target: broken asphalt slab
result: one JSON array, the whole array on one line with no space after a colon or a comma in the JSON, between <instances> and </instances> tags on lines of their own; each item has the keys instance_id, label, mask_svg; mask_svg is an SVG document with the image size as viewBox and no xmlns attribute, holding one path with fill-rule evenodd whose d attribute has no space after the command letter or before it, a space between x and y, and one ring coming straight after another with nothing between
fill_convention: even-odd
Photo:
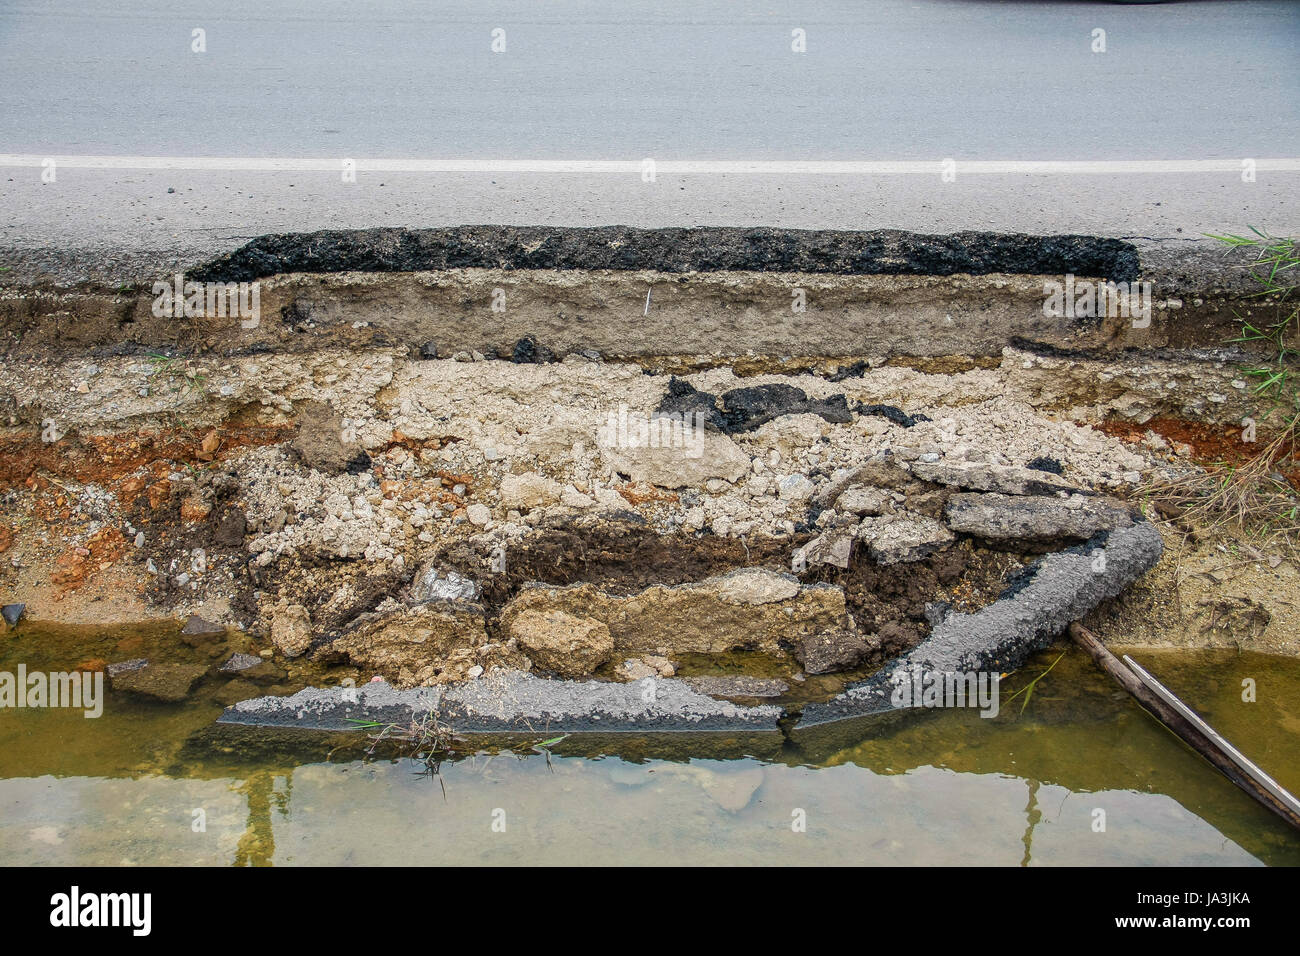
<instances>
[{"instance_id":1,"label":"broken asphalt slab","mask_svg":"<svg viewBox=\"0 0 1300 956\"><path fill-rule=\"evenodd\" d=\"M1141 520L1129 527L1101 534L1082 545L1045 556L1027 580L992 604L972 614L951 614L936 625L927 639L911 651L830 700L804 706L795 733L854 718L887 713L900 709L891 699L894 688L892 676L897 670L917 667L928 673L1008 672L1020 666L1030 655L1047 647L1070 623L1080 619L1104 600L1115 596L1158 562L1163 549L1160 533L1149 521Z\"/></svg>"},{"instance_id":2,"label":"broken asphalt slab","mask_svg":"<svg viewBox=\"0 0 1300 956\"><path fill-rule=\"evenodd\" d=\"M324 730L357 730L359 720L402 725L432 713L459 734L663 732L682 731L775 731L784 711L776 706L743 707L702 694L677 679L652 679L631 683L549 680L518 671L498 671L477 679L454 685L397 690L379 681L356 688L309 688L288 697L261 697L234 705L219 718L222 723Z\"/></svg>"},{"instance_id":3,"label":"broken asphalt slab","mask_svg":"<svg viewBox=\"0 0 1300 956\"><path fill-rule=\"evenodd\" d=\"M196 281L248 281L291 272L407 272L470 268L566 270L653 270L668 273L736 271L823 273L846 275L1073 274L1129 282L1139 275L1137 247L1123 240L1081 235L1040 236L972 231L933 236L891 229L867 232L724 227L648 229L619 226L566 228L545 227L467 226L453 228L344 230L260 236L228 254L189 272Z\"/></svg>"}]
</instances>

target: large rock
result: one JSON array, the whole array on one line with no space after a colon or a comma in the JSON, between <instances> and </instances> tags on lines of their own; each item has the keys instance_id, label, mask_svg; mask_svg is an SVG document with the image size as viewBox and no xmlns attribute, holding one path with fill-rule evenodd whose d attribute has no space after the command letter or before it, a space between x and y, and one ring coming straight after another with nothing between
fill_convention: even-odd
<instances>
[{"instance_id":1,"label":"large rock","mask_svg":"<svg viewBox=\"0 0 1300 956\"><path fill-rule=\"evenodd\" d=\"M528 669L530 663L512 642L503 645L491 643L486 629L484 608L469 602L434 601L390 613L369 615L334 642L334 647L360 667L375 670L398 688L437 684L466 679L473 667L507 666Z\"/></svg>"},{"instance_id":2,"label":"large rock","mask_svg":"<svg viewBox=\"0 0 1300 956\"><path fill-rule=\"evenodd\" d=\"M947 525L954 531L971 534L987 540L1002 543L1012 542L1043 544L1069 539L1087 540L1100 531L1132 526L1133 517L1128 508L1119 500L1075 495L1063 498L1053 497L960 493L949 498L946 511Z\"/></svg>"},{"instance_id":3,"label":"large rock","mask_svg":"<svg viewBox=\"0 0 1300 956\"><path fill-rule=\"evenodd\" d=\"M516 615L512 621L509 633L538 669L553 671L565 677L585 676L610 659L614 649L614 642L608 628L600 621L559 611L528 610Z\"/></svg>"},{"instance_id":4,"label":"large rock","mask_svg":"<svg viewBox=\"0 0 1300 956\"><path fill-rule=\"evenodd\" d=\"M805 636L795 654L807 674L816 675L849 669L857 666L869 658L873 650L872 645L856 632L846 629L839 629Z\"/></svg>"},{"instance_id":5,"label":"large rock","mask_svg":"<svg viewBox=\"0 0 1300 956\"><path fill-rule=\"evenodd\" d=\"M312 633L310 617L306 608L300 605L281 603L273 611L270 633L271 644L286 657L293 658L306 652L311 647Z\"/></svg>"},{"instance_id":6,"label":"large rock","mask_svg":"<svg viewBox=\"0 0 1300 956\"><path fill-rule=\"evenodd\" d=\"M113 690L127 692L150 699L171 703L182 701L187 697L197 682L204 676L208 668L200 664L169 664L149 663L140 668L114 672L110 669L110 685Z\"/></svg>"},{"instance_id":7,"label":"large rock","mask_svg":"<svg viewBox=\"0 0 1300 956\"><path fill-rule=\"evenodd\" d=\"M886 565L921 560L955 541L955 536L941 523L926 516L906 511L900 511L891 515L865 518L857 529L857 537L866 544L868 556L877 563Z\"/></svg>"}]
</instances>

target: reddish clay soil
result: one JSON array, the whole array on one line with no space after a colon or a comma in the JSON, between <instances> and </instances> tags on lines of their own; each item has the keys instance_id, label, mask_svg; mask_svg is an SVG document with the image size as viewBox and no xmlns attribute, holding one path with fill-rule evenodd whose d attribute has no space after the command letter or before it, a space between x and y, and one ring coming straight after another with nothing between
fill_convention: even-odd
<instances>
[{"instance_id":1,"label":"reddish clay soil","mask_svg":"<svg viewBox=\"0 0 1300 956\"><path fill-rule=\"evenodd\" d=\"M1190 457L1202 465L1239 465L1258 456L1272 438L1262 429L1258 431L1254 443L1243 440L1241 429L1188 421L1175 418L1156 418L1142 424L1112 420L1093 425L1097 430L1128 443L1139 443L1148 430L1154 432L1175 446L1184 445L1191 449ZM1288 479L1293 488L1300 491L1300 449L1292 447L1285 456L1276 463L1277 470Z\"/></svg>"}]
</instances>

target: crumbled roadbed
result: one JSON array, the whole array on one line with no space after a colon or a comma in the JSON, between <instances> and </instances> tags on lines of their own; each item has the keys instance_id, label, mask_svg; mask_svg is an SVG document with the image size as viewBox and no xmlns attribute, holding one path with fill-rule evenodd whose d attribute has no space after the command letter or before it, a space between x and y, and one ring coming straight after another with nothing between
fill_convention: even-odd
<instances>
[{"instance_id":1,"label":"crumbled roadbed","mask_svg":"<svg viewBox=\"0 0 1300 956\"><path fill-rule=\"evenodd\" d=\"M191 360L121 357L50 362L0 374L12 417L4 436L5 586L25 598L31 618L98 622L195 613L260 634L282 655L354 662L403 686L457 680L496 666L531 667L572 676L628 677L672 669L674 658L757 650L788 661L789 676L859 669L915 646L943 608L969 612L991 601L1035 557L1129 518L1121 499L1153 464L1151 458L1084 424L1048 417L1018 399L1017 383L1032 357L1009 350L1000 367L947 375L886 366L841 379L810 374L738 376L723 367L682 378L583 357L548 364L420 359L396 350L326 352ZM994 526L1003 514L1014 515L1016 536Z\"/></svg>"},{"instance_id":2,"label":"crumbled roadbed","mask_svg":"<svg viewBox=\"0 0 1300 956\"><path fill-rule=\"evenodd\" d=\"M397 313L424 316L428 301L374 308L375 324L295 311L304 282L356 290L382 280L347 273L296 278L275 324L254 331L240 350L204 337L203 322L179 321L170 347L145 346L126 316L117 342L47 344L57 321L44 316L0 368L0 586L34 620L86 625L189 618L245 633L248 652L415 689L515 671L605 683L681 677L697 693L749 703L829 700L888 661L914 651L956 616L999 610L1055 553L1092 548L1147 521L1139 489L1199 467L1177 422L1231 428L1252 406L1237 364L1216 351L1074 349L1015 339L999 326L973 354L941 352L950 330L916 350L646 351L644 341L614 357L584 344L578 319L559 337L531 333L482 350L391 340ZM705 281L735 303L790 290L791 273L744 277L720 259ZM1134 562L1123 582L1089 591L1117 621L1147 583L1114 600L1145 567ZM448 268L417 279L444 295L500 278ZM849 300L880 276L825 275L817 288ZM1262 648L1291 650L1266 609L1252 632ZM541 285L574 291L583 277L569 265ZM921 276L889 286L922 297ZM685 339L691 348L708 340L708 322ZM1153 562L1161 550L1148 541L1138 551ZM603 320L602 342L623 334ZM452 308L434 326L459 322Z\"/></svg>"}]
</instances>

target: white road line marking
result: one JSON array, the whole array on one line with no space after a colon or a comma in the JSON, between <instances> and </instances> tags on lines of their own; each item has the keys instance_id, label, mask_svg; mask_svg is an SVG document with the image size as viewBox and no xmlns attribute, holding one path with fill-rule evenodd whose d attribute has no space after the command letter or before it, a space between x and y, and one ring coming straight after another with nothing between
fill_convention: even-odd
<instances>
[{"instance_id":1,"label":"white road line marking","mask_svg":"<svg viewBox=\"0 0 1300 956\"><path fill-rule=\"evenodd\" d=\"M264 171L340 171L343 158L127 156L0 154L0 167L39 167L49 158L59 167L74 169ZM868 161L656 160L656 172L681 175L755 174L760 175L940 175L943 161ZM1098 175L1119 174L1241 172L1245 158L1192 160L1113 160L977 161L955 160L958 174ZM355 158L357 172L605 174L640 175L643 160L442 160ZM1260 172L1300 172L1300 158L1254 158L1254 168Z\"/></svg>"}]
</instances>

